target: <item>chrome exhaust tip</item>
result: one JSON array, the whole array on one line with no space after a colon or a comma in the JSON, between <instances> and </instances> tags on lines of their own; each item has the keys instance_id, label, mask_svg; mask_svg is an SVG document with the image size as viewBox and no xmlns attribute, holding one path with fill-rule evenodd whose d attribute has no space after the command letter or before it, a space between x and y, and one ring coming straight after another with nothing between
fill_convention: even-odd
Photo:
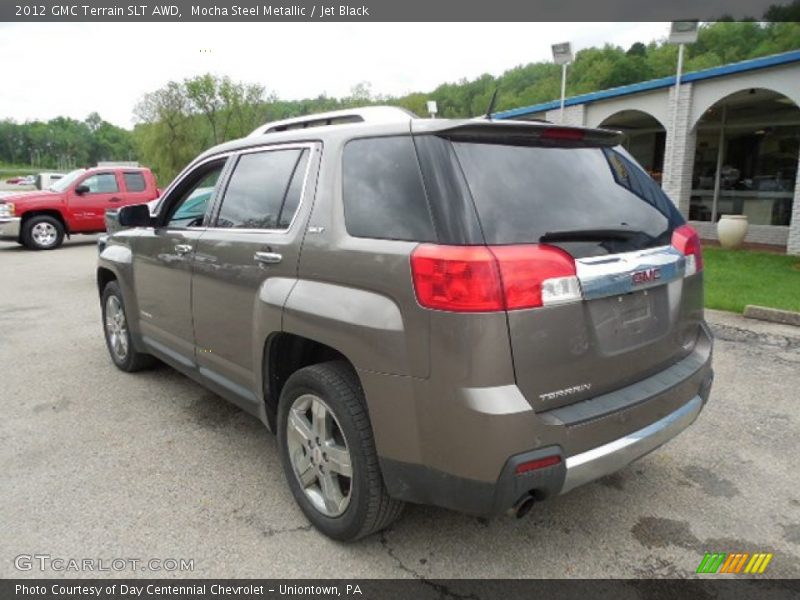
<instances>
[{"instance_id":1,"label":"chrome exhaust tip","mask_svg":"<svg viewBox=\"0 0 800 600\"><path fill-rule=\"evenodd\" d=\"M518 519L525 517L530 511L535 503L535 499L532 495L528 494L519 499L516 504L506 511L509 516L514 516Z\"/></svg>"}]
</instances>

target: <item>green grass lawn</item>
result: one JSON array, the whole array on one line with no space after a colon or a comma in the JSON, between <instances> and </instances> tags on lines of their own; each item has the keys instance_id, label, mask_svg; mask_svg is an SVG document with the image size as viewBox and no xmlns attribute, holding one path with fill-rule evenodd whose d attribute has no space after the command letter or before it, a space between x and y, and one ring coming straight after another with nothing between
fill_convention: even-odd
<instances>
[{"instance_id":1,"label":"green grass lawn","mask_svg":"<svg viewBox=\"0 0 800 600\"><path fill-rule=\"evenodd\" d=\"M24 167L8 166L0 163L0 182L13 177L20 176L25 176L38 173L40 171L29 167Z\"/></svg>"},{"instance_id":2,"label":"green grass lawn","mask_svg":"<svg viewBox=\"0 0 800 600\"><path fill-rule=\"evenodd\" d=\"M750 304L795 311L800 311L800 257L747 250L729 250L718 247L706 246L703 250L704 263L705 303L708 308L737 312L741 313L746 305Z\"/></svg>"}]
</instances>

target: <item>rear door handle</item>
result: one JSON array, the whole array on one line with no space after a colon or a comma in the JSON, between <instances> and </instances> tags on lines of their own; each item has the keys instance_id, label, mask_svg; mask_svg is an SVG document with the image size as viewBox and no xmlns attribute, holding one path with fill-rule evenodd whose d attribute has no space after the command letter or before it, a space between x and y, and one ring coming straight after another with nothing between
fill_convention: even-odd
<instances>
[{"instance_id":1,"label":"rear door handle","mask_svg":"<svg viewBox=\"0 0 800 600\"><path fill-rule=\"evenodd\" d=\"M184 255L190 253L192 250L192 246L187 244L178 244L174 246L174 248L175 252L179 255Z\"/></svg>"},{"instance_id":2,"label":"rear door handle","mask_svg":"<svg viewBox=\"0 0 800 600\"><path fill-rule=\"evenodd\" d=\"M282 260L282 255L278 253L270 252L259 251L254 254L254 260L263 264L279 264Z\"/></svg>"},{"instance_id":3,"label":"rear door handle","mask_svg":"<svg viewBox=\"0 0 800 600\"><path fill-rule=\"evenodd\" d=\"M121 200L121 198L117 197L112 197L108 200L111 202L120 202Z\"/></svg>"}]
</instances>

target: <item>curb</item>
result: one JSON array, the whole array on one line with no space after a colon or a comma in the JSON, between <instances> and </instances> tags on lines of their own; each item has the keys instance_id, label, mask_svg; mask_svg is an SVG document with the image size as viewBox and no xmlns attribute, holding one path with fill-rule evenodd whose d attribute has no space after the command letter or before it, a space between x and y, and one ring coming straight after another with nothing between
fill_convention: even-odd
<instances>
[{"instance_id":1,"label":"curb","mask_svg":"<svg viewBox=\"0 0 800 600\"><path fill-rule=\"evenodd\" d=\"M747 305L742 315L746 318L800 327L800 312L789 311L754 305Z\"/></svg>"},{"instance_id":2,"label":"curb","mask_svg":"<svg viewBox=\"0 0 800 600\"><path fill-rule=\"evenodd\" d=\"M742 314L709 309L705 309L705 318L717 339L733 342L741 342L769 346L783 350L795 351L800 350L800 327L777 323L745 318Z\"/></svg>"}]
</instances>

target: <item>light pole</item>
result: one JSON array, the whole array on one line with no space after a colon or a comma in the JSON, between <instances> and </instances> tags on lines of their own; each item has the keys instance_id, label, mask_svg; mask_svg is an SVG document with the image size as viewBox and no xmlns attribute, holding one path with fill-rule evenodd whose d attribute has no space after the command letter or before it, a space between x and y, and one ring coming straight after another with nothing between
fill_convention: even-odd
<instances>
[{"instance_id":1,"label":"light pole","mask_svg":"<svg viewBox=\"0 0 800 600\"><path fill-rule=\"evenodd\" d=\"M431 118L435 118L438 111L437 109L437 105L436 101L427 101L427 109Z\"/></svg>"},{"instance_id":2,"label":"light pole","mask_svg":"<svg viewBox=\"0 0 800 600\"><path fill-rule=\"evenodd\" d=\"M673 173L668 174L671 182L675 168L675 160L678 112L680 97L680 89L684 55L685 45L696 42L698 31L698 21L676 21L671 23L670 32L668 39L669 43L674 44L678 44L678 58L676 76L675 81L671 128L672 129L670 153L670 169Z\"/></svg>"},{"instance_id":3,"label":"light pole","mask_svg":"<svg viewBox=\"0 0 800 600\"><path fill-rule=\"evenodd\" d=\"M573 55L570 42L566 42L551 45L554 63L562 66L561 94L560 103L560 123L563 124L564 120L566 82L567 66L573 59Z\"/></svg>"}]
</instances>

